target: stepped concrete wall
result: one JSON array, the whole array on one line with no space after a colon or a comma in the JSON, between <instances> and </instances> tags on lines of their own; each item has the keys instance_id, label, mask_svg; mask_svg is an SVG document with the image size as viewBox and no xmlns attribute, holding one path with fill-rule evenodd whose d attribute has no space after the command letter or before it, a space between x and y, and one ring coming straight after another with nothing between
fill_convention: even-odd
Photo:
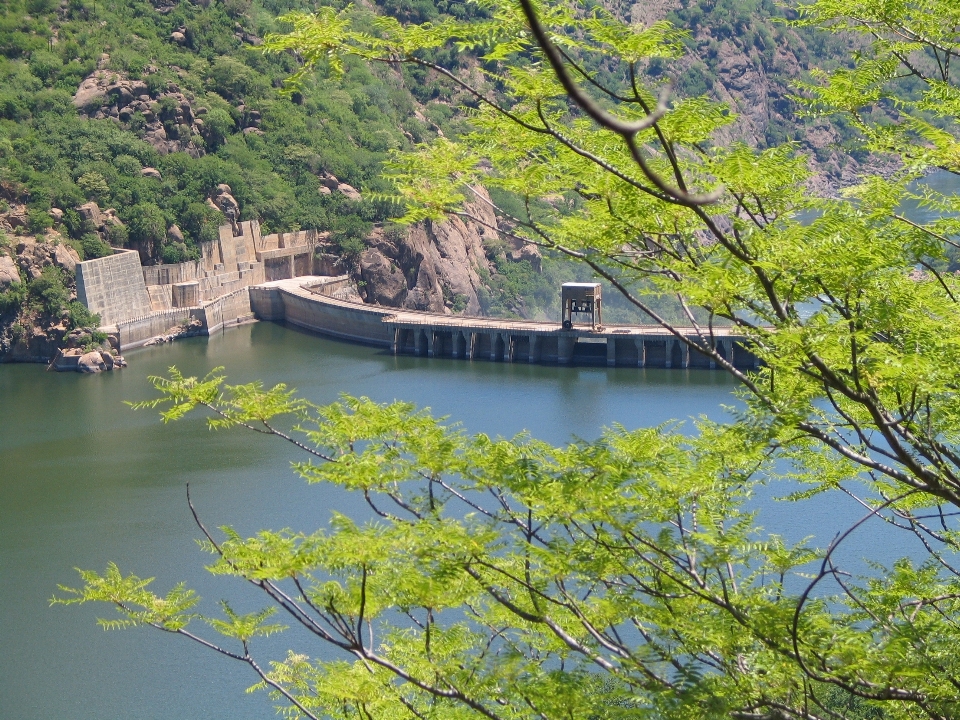
<instances>
[{"instance_id":1,"label":"stepped concrete wall","mask_svg":"<svg viewBox=\"0 0 960 720\"><path fill-rule=\"evenodd\" d=\"M117 251L114 255L79 263L76 267L77 294L79 300L92 312L100 315L102 324L108 325L148 314L153 309L143 276L139 255L136 251Z\"/></svg>"},{"instance_id":2,"label":"stepped concrete wall","mask_svg":"<svg viewBox=\"0 0 960 720\"><path fill-rule=\"evenodd\" d=\"M205 303L199 308L192 308L190 312L192 317L200 320L202 324L202 332L208 335L226 328L252 321L256 319L251 306L251 291L247 288L241 288L229 294L212 301Z\"/></svg>"}]
</instances>

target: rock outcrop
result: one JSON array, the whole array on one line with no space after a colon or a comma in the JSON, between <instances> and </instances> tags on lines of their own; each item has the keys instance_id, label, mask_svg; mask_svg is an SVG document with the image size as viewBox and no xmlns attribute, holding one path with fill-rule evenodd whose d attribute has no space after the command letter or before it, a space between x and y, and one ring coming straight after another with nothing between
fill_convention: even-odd
<instances>
[{"instance_id":1,"label":"rock outcrop","mask_svg":"<svg viewBox=\"0 0 960 720\"><path fill-rule=\"evenodd\" d=\"M466 212L478 221L457 217L441 222L428 221L414 225L404 234L376 230L369 240L370 247L361 254L359 262L361 292L366 302L393 307L448 314L482 315L484 311L480 299L486 284L484 279L497 272L491 258L500 253L510 253L512 260L527 259L539 266L540 256L535 246L513 247L502 241L497 230L497 219L482 188L478 193L484 199L467 205Z\"/></svg>"},{"instance_id":2,"label":"rock outcrop","mask_svg":"<svg viewBox=\"0 0 960 720\"><path fill-rule=\"evenodd\" d=\"M5 255L0 255L0 292L7 290L11 284L20 282L21 278L16 263L13 258Z\"/></svg>"},{"instance_id":3,"label":"rock outcrop","mask_svg":"<svg viewBox=\"0 0 960 720\"><path fill-rule=\"evenodd\" d=\"M0 362L46 362L58 352L63 343L66 330L66 316L51 316L29 303L24 305L11 305L0 310ZM60 242L59 235L52 234L39 239L31 236L18 237L16 246L0 247L0 292L8 292L15 283L24 283L40 278L46 268L53 266L63 270L62 277L69 302L75 300L74 273L76 264L80 261L78 253L71 247Z\"/></svg>"},{"instance_id":4,"label":"rock outcrop","mask_svg":"<svg viewBox=\"0 0 960 720\"><path fill-rule=\"evenodd\" d=\"M204 154L203 149L194 144L191 138L203 135L203 121L200 117L206 110L202 108L194 109L190 99L172 82L164 89L151 95L150 88L143 80L133 80L122 73L106 69L107 57L96 70L82 81L73 98L73 103L81 114L94 119L106 119L111 118L120 123L127 123L138 113L143 119L142 138L157 149L161 155L177 152L184 152L195 158Z\"/></svg>"},{"instance_id":5,"label":"rock outcrop","mask_svg":"<svg viewBox=\"0 0 960 720\"><path fill-rule=\"evenodd\" d=\"M34 237L23 237L17 245L17 263L24 276L28 280L40 278L45 267L52 265L67 271L71 276L74 272L76 266L80 261L79 253L71 247L63 244L51 242L38 242Z\"/></svg>"},{"instance_id":6,"label":"rock outcrop","mask_svg":"<svg viewBox=\"0 0 960 720\"><path fill-rule=\"evenodd\" d=\"M693 30L691 38L697 49L679 60L671 76L679 70L701 74L706 83L708 94L728 105L736 115L735 120L716 134L716 144L727 145L739 141L755 147L782 142L801 126L790 97L797 91L792 85L809 68L810 56L817 56L793 30L756 17L756 25L741 33L733 33L722 23L701 22ZM808 184L817 194L834 194L842 186L852 184L864 168L851 155L840 148L841 138L837 128L826 119L811 120L802 132L801 149L808 155L811 168L816 175ZM628 21L648 26L690 5L682 0L649 0L630 5ZM867 160L873 171L887 171L890 160L874 157ZM849 53L857 52L865 41L851 36Z\"/></svg>"}]
</instances>

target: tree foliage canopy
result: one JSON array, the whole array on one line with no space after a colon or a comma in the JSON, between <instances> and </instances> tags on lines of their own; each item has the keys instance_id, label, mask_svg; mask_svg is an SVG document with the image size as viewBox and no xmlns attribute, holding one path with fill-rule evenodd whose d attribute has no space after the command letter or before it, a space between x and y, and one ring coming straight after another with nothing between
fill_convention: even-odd
<instances>
[{"instance_id":1,"label":"tree foliage canopy","mask_svg":"<svg viewBox=\"0 0 960 720\"><path fill-rule=\"evenodd\" d=\"M297 50L306 63L296 81L324 62L334 69L351 58L423 66L472 93L471 132L395 154L390 170L409 221L459 212L477 182L521 196L521 213L499 213L515 235L575 257L617 286L640 310L741 380L744 407L733 424L702 423L685 436L673 426L641 430L611 429L598 441L555 448L526 437L503 440L468 435L401 404L380 406L355 398L322 409L295 399L285 387L223 386L223 377L157 379L166 420L206 406L216 428L241 425L288 439L309 455L295 470L308 481L331 483L363 493L379 520L364 526L337 514L326 532L208 536L214 572L243 577L262 590L275 608L341 655L297 654L262 669L250 652L253 637L277 630L265 613L207 621L226 638L217 650L249 664L293 711L316 717L621 717L702 718L955 717L959 699L957 517L960 502L960 410L955 379L960 353L956 277L943 271L956 235L956 200L914 185L931 168L956 171L956 92L949 65L958 49L954 6L946 0L820 0L804 7L799 20L873 38L852 70L841 70L799 90L811 112L847 114L873 150L899 154L903 166L893 177L866 177L839 198L817 198L806 191L806 163L790 145L760 151L715 141L731 110L702 98L678 98L643 73L651 59L678 53L681 33L667 25L626 26L596 7L525 0L480 0L481 18L406 25L388 17L358 28L333 8L288 17L294 32L268 40L270 51ZM868 577L851 577L835 559L859 522L824 547L792 543L758 528L745 505L758 485L783 478L803 484L805 495L842 492L858 497L865 514L925 543L921 560L890 557ZM76 599L113 601L127 620L185 634L194 615L193 600L178 587L166 600L148 592L143 582L110 569L104 577L88 573ZM741 372L716 350L712 327L723 320L747 334L764 365L758 372ZM450 47L480 52L492 93L429 58ZM635 289L680 299L700 337L689 341ZM928 226L909 221L898 210L910 198L943 212ZM615 69L616 85L596 80L600 67ZM279 429L289 415L301 436Z\"/></svg>"}]
</instances>

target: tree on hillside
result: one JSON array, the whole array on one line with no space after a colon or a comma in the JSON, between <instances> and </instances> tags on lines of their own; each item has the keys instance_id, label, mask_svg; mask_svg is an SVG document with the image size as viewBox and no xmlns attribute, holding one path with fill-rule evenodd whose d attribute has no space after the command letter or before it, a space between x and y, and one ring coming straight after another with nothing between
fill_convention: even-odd
<instances>
[{"instance_id":1,"label":"tree on hillside","mask_svg":"<svg viewBox=\"0 0 960 720\"><path fill-rule=\"evenodd\" d=\"M956 171L957 87L948 69L960 46L957 11L949 0L819 0L804 9L801 20L867 33L876 40L854 67L802 89L812 112L847 112L875 149L900 154L904 169L893 178L869 177L839 198L815 198L805 191L806 163L789 145L759 152L741 145L717 146L710 138L731 119L727 108L704 99L672 98L668 86L645 83L646 64L681 52L681 33L666 24L635 28L577 4L482 0L483 19L416 26L385 18L355 29L349 11L288 16L294 31L267 43L270 50L297 49L307 73L323 63L335 71L344 56L419 65L473 93L472 133L395 155L391 170L410 220L460 213L476 182L521 196L524 212L500 217L520 237L566 253L607 279L651 318L740 380L744 405L735 424L700 423L686 436L673 427L607 430L599 441L556 448L524 436L507 441L467 435L401 403L381 407L360 398L316 408L280 387L225 386L223 377L156 379L165 421L207 407L213 428L241 426L291 441L306 455L295 471L310 482L329 482L363 494L379 521L363 525L336 514L328 530L309 534L265 531L253 537L207 532L214 573L243 577L268 596L267 611L203 619L225 639L215 642L193 633L197 598L183 587L158 597L136 576L88 573L70 601L107 601L119 607L123 624L145 624L190 637L250 667L291 711L311 717L516 717L952 718L960 701L958 532L960 505L960 404L955 377L960 358L957 278L941 270L959 229L951 218L920 226L897 209L910 197L948 211L956 201L910 185L931 167ZM804 485L796 501L821 493L847 493L863 504L864 517L820 549L759 530L745 504L759 485L784 478ZM853 577L837 562L837 550L868 520L917 538L927 551L921 561L887 556L868 577ZM277 612L319 641L321 659L296 651L267 667L252 655L253 638L277 631ZM749 335L764 369L743 373L715 348L713 326L723 320ZM486 81L482 88L430 61L437 48L480 52ZM700 337L690 341L654 312L646 296L678 297ZM871 123L875 106L900 123ZM621 81L612 87L597 80L597 68Z\"/></svg>"}]
</instances>

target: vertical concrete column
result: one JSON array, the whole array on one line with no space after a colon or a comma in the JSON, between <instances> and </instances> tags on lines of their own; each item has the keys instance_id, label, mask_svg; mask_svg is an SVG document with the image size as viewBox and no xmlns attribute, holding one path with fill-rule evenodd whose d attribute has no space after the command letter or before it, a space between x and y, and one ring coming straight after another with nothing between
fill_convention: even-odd
<instances>
[{"instance_id":1,"label":"vertical concrete column","mask_svg":"<svg viewBox=\"0 0 960 720\"><path fill-rule=\"evenodd\" d=\"M685 370L690 367L690 350L689 346L685 343L679 340L677 341L680 345L681 354L682 362L682 366Z\"/></svg>"},{"instance_id":2,"label":"vertical concrete column","mask_svg":"<svg viewBox=\"0 0 960 720\"><path fill-rule=\"evenodd\" d=\"M532 334L528 336L529 342L528 362L532 363L537 362L540 358L540 336Z\"/></svg>"},{"instance_id":3,"label":"vertical concrete column","mask_svg":"<svg viewBox=\"0 0 960 720\"><path fill-rule=\"evenodd\" d=\"M569 364L572 360L574 349L576 342L576 337L567 335L562 335L558 337L558 363L563 364Z\"/></svg>"},{"instance_id":4,"label":"vertical concrete column","mask_svg":"<svg viewBox=\"0 0 960 720\"><path fill-rule=\"evenodd\" d=\"M641 368L645 367L646 361L646 346L643 336L634 340L637 351L637 367Z\"/></svg>"},{"instance_id":5,"label":"vertical concrete column","mask_svg":"<svg viewBox=\"0 0 960 720\"><path fill-rule=\"evenodd\" d=\"M616 337L607 337L606 344L606 354L607 366L612 367L616 365Z\"/></svg>"},{"instance_id":6,"label":"vertical concrete column","mask_svg":"<svg viewBox=\"0 0 960 720\"><path fill-rule=\"evenodd\" d=\"M289 255L287 259L288 272L287 277L291 279L296 277L294 259L293 255Z\"/></svg>"},{"instance_id":7,"label":"vertical concrete column","mask_svg":"<svg viewBox=\"0 0 960 720\"><path fill-rule=\"evenodd\" d=\"M459 356L459 340L461 335L461 331L457 330L451 334L451 357L456 360Z\"/></svg>"},{"instance_id":8,"label":"vertical concrete column","mask_svg":"<svg viewBox=\"0 0 960 720\"><path fill-rule=\"evenodd\" d=\"M433 328L429 328L425 331L426 339L426 353L428 357L434 357L434 349L436 337L436 333Z\"/></svg>"},{"instance_id":9,"label":"vertical concrete column","mask_svg":"<svg viewBox=\"0 0 960 720\"><path fill-rule=\"evenodd\" d=\"M476 333L471 332L464 335L466 340L465 356L467 360L472 360L474 357L476 342Z\"/></svg>"},{"instance_id":10,"label":"vertical concrete column","mask_svg":"<svg viewBox=\"0 0 960 720\"><path fill-rule=\"evenodd\" d=\"M512 334L503 335L505 344L504 349L505 361L514 362L514 356L516 348L515 338Z\"/></svg>"},{"instance_id":11,"label":"vertical concrete column","mask_svg":"<svg viewBox=\"0 0 960 720\"><path fill-rule=\"evenodd\" d=\"M666 340L665 349L665 368L669 369L672 365L672 357L674 346L676 342L675 338L671 336Z\"/></svg>"},{"instance_id":12,"label":"vertical concrete column","mask_svg":"<svg viewBox=\"0 0 960 720\"><path fill-rule=\"evenodd\" d=\"M496 355L497 341L500 336L500 334L496 332L490 334L490 354L489 358L492 362L496 360Z\"/></svg>"},{"instance_id":13,"label":"vertical concrete column","mask_svg":"<svg viewBox=\"0 0 960 720\"><path fill-rule=\"evenodd\" d=\"M402 332L400 328L395 328L391 348L392 354L397 355L399 351L400 341L401 332Z\"/></svg>"}]
</instances>

